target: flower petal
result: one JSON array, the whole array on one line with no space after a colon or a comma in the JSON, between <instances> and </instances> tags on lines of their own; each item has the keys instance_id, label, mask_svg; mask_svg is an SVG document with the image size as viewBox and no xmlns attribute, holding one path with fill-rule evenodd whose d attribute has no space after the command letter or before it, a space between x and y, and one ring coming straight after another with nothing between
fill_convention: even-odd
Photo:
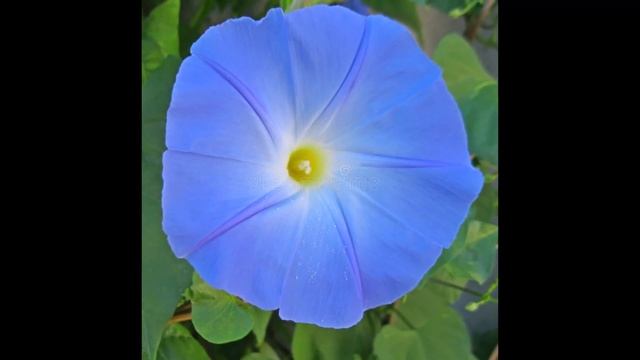
<instances>
[{"instance_id":1,"label":"flower petal","mask_svg":"<svg viewBox=\"0 0 640 360\"><path fill-rule=\"evenodd\" d=\"M191 56L183 61L174 86L171 103L167 115L166 142L169 149L241 160L267 162L274 157L274 147L261 121L247 102L224 78L199 58Z\"/></svg>"},{"instance_id":2,"label":"flower petal","mask_svg":"<svg viewBox=\"0 0 640 360\"><path fill-rule=\"evenodd\" d=\"M367 117L368 121L363 121L329 140L329 144L334 149L360 153L364 155L383 156L418 161L429 161L435 163L457 165L468 164L470 156L467 146L465 130L461 115L455 102L442 79L439 79L428 88L421 90L405 101L390 108L386 111L376 116Z\"/></svg>"},{"instance_id":3,"label":"flower petal","mask_svg":"<svg viewBox=\"0 0 640 360\"><path fill-rule=\"evenodd\" d=\"M368 16L362 58L353 72L356 76L351 86L343 87L339 95L340 101L334 105L334 110L315 123L309 133L320 140L328 141L355 127L360 127L373 121L380 115L418 93L432 86L441 77L441 71L420 49L408 30L401 25L383 16Z\"/></svg>"},{"instance_id":4,"label":"flower petal","mask_svg":"<svg viewBox=\"0 0 640 360\"><path fill-rule=\"evenodd\" d=\"M428 163L407 163L403 160L363 157L350 153L341 153L337 155L338 171L332 180L332 186L344 208L346 221L353 237L354 248L359 261L362 282L363 304L366 309L393 302L416 286L427 271L436 261L444 247L450 246L472 203L480 191L483 181L482 173L470 166L453 166Z\"/></svg>"},{"instance_id":5,"label":"flower petal","mask_svg":"<svg viewBox=\"0 0 640 360\"><path fill-rule=\"evenodd\" d=\"M266 196L285 181L282 172L269 167L241 161L216 158L210 156L167 150L163 158L163 178L164 182L162 199L163 215L163 229L168 236L171 247L178 257L184 257L194 250L208 236L229 221L239 221L234 217L247 214L273 202L273 197Z\"/></svg>"},{"instance_id":6,"label":"flower petal","mask_svg":"<svg viewBox=\"0 0 640 360\"><path fill-rule=\"evenodd\" d=\"M282 319L315 324L323 327L340 328L350 327L362 319L363 309L361 287L357 259L352 244L352 240L341 209L336 201L321 190L310 192L310 205L293 260L282 289L282 297L279 314Z\"/></svg>"},{"instance_id":7,"label":"flower petal","mask_svg":"<svg viewBox=\"0 0 640 360\"><path fill-rule=\"evenodd\" d=\"M256 21L248 17L229 20L219 25L209 28L192 46L191 53L205 62L230 83L251 105L257 115L261 120L276 146L287 144L292 141L294 115L293 110L293 91L287 29L281 9L277 8L269 11L263 19Z\"/></svg>"},{"instance_id":8,"label":"flower petal","mask_svg":"<svg viewBox=\"0 0 640 360\"><path fill-rule=\"evenodd\" d=\"M197 250L188 257L189 261L206 282L217 288L222 289L245 300L265 310L273 310L279 307L283 282L291 261L309 205L308 198L303 193L299 193L248 219Z\"/></svg>"},{"instance_id":9,"label":"flower petal","mask_svg":"<svg viewBox=\"0 0 640 360\"><path fill-rule=\"evenodd\" d=\"M367 194L351 189L342 188L343 191L336 191L344 210L346 220L353 238L354 247L359 263L360 277L362 282L363 306L367 309L393 302L416 286L441 253L443 247L434 243L404 224L405 223L368 198Z\"/></svg>"},{"instance_id":10,"label":"flower petal","mask_svg":"<svg viewBox=\"0 0 640 360\"><path fill-rule=\"evenodd\" d=\"M435 245L447 247L451 244L471 205L479 193L483 184L483 177L481 172L470 165L444 165L427 162L407 164L405 160L398 160L382 157L378 158L364 157L358 154L345 152L335 154L338 171L334 176L332 186L339 194L351 194L358 197L374 208L379 208L408 228L416 232Z\"/></svg>"},{"instance_id":11,"label":"flower petal","mask_svg":"<svg viewBox=\"0 0 640 360\"><path fill-rule=\"evenodd\" d=\"M295 11L286 16L286 20L289 30L289 37L295 93L296 123L298 136L314 120L320 116L349 76L362 43L364 32L365 18L343 7L335 6L314 6Z\"/></svg>"}]
</instances>

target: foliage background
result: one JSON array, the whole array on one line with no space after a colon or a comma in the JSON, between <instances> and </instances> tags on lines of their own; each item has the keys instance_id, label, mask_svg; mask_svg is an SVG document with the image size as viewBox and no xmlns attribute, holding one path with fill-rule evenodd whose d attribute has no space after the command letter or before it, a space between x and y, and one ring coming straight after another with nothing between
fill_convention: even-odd
<instances>
[{"instance_id":1,"label":"foliage background","mask_svg":"<svg viewBox=\"0 0 640 360\"><path fill-rule=\"evenodd\" d=\"M493 56L497 53L497 0L383 0L347 1L342 5L356 6L362 3L372 13L382 13L403 23L410 28L425 51L443 68L445 79L463 113L474 164L485 173L485 186L452 246L446 250L417 288L395 303L367 311L362 321L351 329L333 330L279 320L278 315L260 310L202 282L187 262L174 256L161 229L161 155L164 150L164 129L171 90L181 59L188 55L189 48L205 29L232 17L245 16L261 18L270 7L280 6L288 10L320 3L339 3L339 1L307 0L142 0L142 7L142 239L142 356L144 360L209 359L273 360L280 359L431 359L444 360L497 358L497 293L496 260L498 237L498 181L497 122L498 91L496 63L487 63L495 70L489 74L477 54Z\"/></svg>"}]
</instances>

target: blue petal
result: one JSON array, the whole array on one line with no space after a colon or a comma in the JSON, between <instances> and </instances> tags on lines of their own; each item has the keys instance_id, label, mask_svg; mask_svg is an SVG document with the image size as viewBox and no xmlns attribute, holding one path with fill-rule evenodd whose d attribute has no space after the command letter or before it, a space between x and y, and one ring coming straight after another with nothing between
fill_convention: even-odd
<instances>
[{"instance_id":1,"label":"blue petal","mask_svg":"<svg viewBox=\"0 0 640 360\"><path fill-rule=\"evenodd\" d=\"M162 198L163 218L163 229L168 236L171 247L178 257L183 257L194 251L200 246L200 242L211 238L216 230L229 221L234 221L236 216L245 214L247 209L259 200L270 201L266 195L285 181L280 171L276 171L271 167L248 162L218 158L204 155L167 150L163 158L163 178L164 182Z\"/></svg>"},{"instance_id":2,"label":"blue petal","mask_svg":"<svg viewBox=\"0 0 640 360\"><path fill-rule=\"evenodd\" d=\"M293 82L291 72L291 62L288 45L288 34L282 10L278 8L270 10L264 18L258 21L245 17L230 20L208 29L192 46L191 53L206 63L230 83L246 99L262 122L277 147L293 142L294 111Z\"/></svg>"},{"instance_id":3,"label":"blue petal","mask_svg":"<svg viewBox=\"0 0 640 360\"><path fill-rule=\"evenodd\" d=\"M464 125L460 112L455 102L442 79L438 79L430 86L414 94L404 101L393 106L376 116L363 114L357 116L362 116L366 120L352 126L350 130L345 130L327 141L333 149L354 152L376 156L387 156L400 159L431 162L433 164L442 164L461 165L470 163L470 155L468 150ZM367 108L361 110L364 113L368 112Z\"/></svg>"},{"instance_id":4,"label":"blue petal","mask_svg":"<svg viewBox=\"0 0 640 360\"><path fill-rule=\"evenodd\" d=\"M382 16L368 16L365 28L362 47L347 78L330 106L333 110L325 112L324 116L316 121L309 132L310 135L323 141L328 141L356 127L361 127L373 121L382 114L406 100L432 86L441 77L441 71L420 49L407 29L396 22Z\"/></svg>"},{"instance_id":5,"label":"blue petal","mask_svg":"<svg viewBox=\"0 0 640 360\"><path fill-rule=\"evenodd\" d=\"M283 282L291 263L297 241L300 237L300 230L305 220L305 215L309 206L307 198L299 193L281 192L275 203L254 216L250 216L215 239L209 242L190 255L188 259L204 280L217 288L222 289L245 300L265 310L273 310L279 307Z\"/></svg>"},{"instance_id":6,"label":"blue petal","mask_svg":"<svg viewBox=\"0 0 640 360\"><path fill-rule=\"evenodd\" d=\"M282 297L279 314L282 319L315 324L323 327L340 328L350 327L355 324L362 318L363 308L360 273L357 260L349 230L345 222L343 213L335 199L322 190L309 193L310 205L295 252L293 260L282 289Z\"/></svg>"},{"instance_id":7,"label":"blue petal","mask_svg":"<svg viewBox=\"0 0 640 360\"><path fill-rule=\"evenodd\" d=\"M351 326L359 321L363 311L359 275L354 254L340 210L332 198L324 199L322 194L317 192L303 192L281 197L281 201L257 215L250 217L191 254L188 259L206 281L259 307L268 310L279 308L280 317L284 319L317 324L321 326L338 328Z\"/></svg>"},{"instance_id":8,"label":"blue petal","mask_svg":"<svg viewBox=\"0 0 640 360\"><path fill-rule=\"evenodd\" d=\"M370 308L393 302L416 286L429 268L435 263L443 247L450 246L473 201L481 189L483 178L481 173L470 166L449 166L422 164L413 164L407 167L403 162L381 158L364 157L350 153L338 154L339 171L331 184L345 210L346 220L353 236L355 249L360 265L364 308ZM393 167L399 163L403 166Z\"/></svg>"},{"instance_id":9,"label":"blue petal","mask_svg":"<svg viewBox=\"0 0 640 360\"><path fill-rule=\"evenodd\" d=\"M295 11L286 16L286 21L288 25L293 77L294 81L297 135L301 134L311 121L319 117L341 86L351 69L362 42L365 26L365 17L359 15L342 7L336 6L314 6Z\"/></svg>"},{"instance_id":10,"label":"blue petal","mask_svg":"<svg viewBox=\"0 0 640 360\"><path fill-rule=\"evenodd\" d=\"M402 220L391 214L386 209L376 205L365 193L361 194L353 190L337 192L344 211L346 220L353 238L354 246L359 263L360 276L362 282L363 304L366 309L390 303L396 300L416 286L429 268L433 265L441 253L442 247L405 225Z\"/></svg>"},{"instance_id":11,"label":"blue petal","mask_svg":"<svg viewBox=\"0 0 640 360\"><path fill-rule=\"evenodd\" d=\"M171 103L167 115L166 142L169 149L249 161L266 162L273 158L275 149L263 124L249 104L233 87L229 82L208 65L198 58L193 56L184 60L179 71L173 91Z\"/></svg>"},{"instance_id":12,"label":"blue petal","mask_svg":"<svg viewBox=\"0 0 640 360\"><path fill-rule=\"evenodd\" d=\"M435 245L447 247L451 244L471 205L480 192L484 180L481 172L469 164L461 165L438 164L425 161L417 162L385 157L375 157L347 152L340 152L335 154L337 171L332 182L332 187L341 194L350 193L375 208L382 208L388 215L393 217L406 227L416 232Z\"/></svg>"},{"instance_id":13,"label":"blue petal","mask_svg":"<svg viewBox=\"0 0 640 360\"><path fill-rule=\"evenodd\" d=\"M178 76L168 116L166 153L164 158L163 225L175 254L187 258L205 280L264 309L280 309L281 318L336 328L348 327L360 320L364 309L392 302L414 287L445 247L450 245L483 183L481 173L470 166L464 128L457 106L446 89L439 69L420 51L408 31L400 25L382 16L364 18L339 7L318 6L297 11L284 17L281 10L272 10L258 22L243 17L210 29L192 47L193 56L184 61ZM280 163L284 152L301 136L308 136L330 146L335 168L334 179L324 188L301 192L290 181Z\"/></svg>"}]
</instances>

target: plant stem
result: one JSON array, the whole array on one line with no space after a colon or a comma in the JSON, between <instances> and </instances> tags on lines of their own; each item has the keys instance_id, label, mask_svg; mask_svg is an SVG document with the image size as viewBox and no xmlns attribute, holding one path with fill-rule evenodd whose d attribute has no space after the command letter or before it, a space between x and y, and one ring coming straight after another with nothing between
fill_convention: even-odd
<instances>
[{"instance_id":1,"label":"plant stem","mask_svg":"<svg viewBox=\"0 0 640 360\"><path fill-rule=\"evenodd\" d=\"M480 292L463 287L446 281L435 278L429 278L429 281L431 281L435 283L440 285L449 287L474 295L478 297L480 297L484 296L484 294Z\"/></svg>"},{"instance_id":2,"label":"plant stem","mask_svg":"<svg viewBox=\"0 0 640 360\"><path fill-rule=\"evenodd\" d=\"M491 9L495 2L495 0L486 0L481 10L480 14L471 21L468 25L464 33L465 37L470 41L473 41L476 37L479 29L485 19L489 14Z\"/></svg>"},{"instance_id":3,"label":"plant stem","mask_svg":"<svg viewBox=\"0 0 640 360\"><path fill-rule=\"evenodd\" d=\"M187 312L189 313L183 313L174 315L168 322L168 324L170 324L182 322L187 321L192 319L192 315L191 312Z\"/></svg>"},{"instance_id":4,"label":"plant stem","mask_svg":"<svg viewBox=\"0 0 640 360\"><path fill-rule=\"evenodd\" d=\"M389 308L411 329L414 330L417 328L399 311L399 310L394 307Z\"/></svg>"},{"instance_id":5,"label":"plant stem","mask_svg":"<svg viewBox=\"0 0 640 360\"><path fill-rule=\"evenodd\" d=\"M191 302L186 302L186 303L182 305L175 310L175 313L180 313L184 312L188 310L191 310Z\"/></svg>"},{"instance_id":6,"label":"plant stem","mask_svg":"<svg viewBox=\"0 0 640 360\"><path fill-rule=\"evenodd\" d=\"M490 360L497 360L498 358L498 346L497 344L493 351L489 359Z\"/></svg>"}]
</instances>

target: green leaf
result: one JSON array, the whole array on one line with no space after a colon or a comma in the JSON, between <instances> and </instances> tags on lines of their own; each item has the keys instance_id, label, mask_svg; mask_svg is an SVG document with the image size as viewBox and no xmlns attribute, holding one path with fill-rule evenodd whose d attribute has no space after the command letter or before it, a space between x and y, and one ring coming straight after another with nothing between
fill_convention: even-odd
<instances>
[{"instance_id":1,"label":"green leaf","mask_svg":"<svg viewBox=\"0 0 640 360\"><path fill-rule=\"evenodd\" d=\"M424 359L425 356L420 337L416 331L408 330L401 330L392 326L384 326L381 331L376 337L374 343L374 352L378 360L405 360Z\"/></svg>"},{"instance_id":2,"label":"green leaf","mask_svg":"<svg viewBox=\"0 0 640 360\"><path fill-rule=\"evenodd\" d=\"M498 191L493 184L485 184L480 194L473 205L469 214L469 218L488 223L494 223L498 207Z\"/></svg>"},{"instance_id":3,"label":"green leaf","mask_svg":"<svg viewBox=\"0 0 640 360\"><path fill-rule=\"evenodd\" d=\"M152 39L147 36L143 35L142 38L142 72L143 84L148 77L148 74L156 69L161 65L164 58L162 51L157 43Z\"/></svg>"},{"instance_id":4,"label":"green leaf","mask_svg":"<svg viewBox=\"0 0 640 360\"><path fill-rule=\"evenodd\" d=\"M443 12L447 13L452 17L457 18L467 13L473 9L477 5L483 3L483 0L412 0L418 3L424 5L429 5L434 7Z\"/></svg>"},{"instance_id":5,"label":"green leaf","mask_svg":"<svg viewBox=\"0 0 640 360\"><path fill-rule=\"evenodd\" d=\"M293 2L293 0L280 0L279 2L280 6L283 10L288 11L290 7Z\"/></svg>"},{"instance_id":6,"label":"green leaf","mask_svg":"<svg viewBox=\"0 0 640 360\"><path fill-rule=\"evenodd\" d=\"M440 41L434 52L433 57L434 61L440 65L443 71L443 75L448 88L451 92L458 102L472 97L484 86L497 83L494 78L486 72L472 47L467 42L464 38L457 34L449 34Z\"/></svg>"},{"instance_id":7,"label":"green leaf","mask_svg":"<svg viewBox=\"0 0 640 360\"><path fill-rule=\"evenodd\" d=\"M474 357L471 351L471 341L464 322L457 312L438 296L428 289L417 289L410 293L406 302L399 304L397 308L406 318L411 319L412 324L416 327L414 331L419 336L424 360L448 360L473 359ZM392 316L390 325L400 330L413 331L405 323L396 316Z\"/></svg>"},{"instance_id":8,"label":"green leaf","mask_svg":"<svg viewBox=\"0 0 640 360\"><path fill-rule=\"evenodd\" d=\"M215 344L222 344L238 340L246 336L252 329L254 325L254 321L250 313L239 304L239 300L223 291L215 289L204 283L196 273L194 273L194 282L192 286L193 295L192 302L192 321L195 328L200 335L208 341Z\"/></svg>"},{"instance_id":9,"label":"green leaf","mask_svg":"<svg viewBox=\"0 0 640 360\"><path fill-rule=\"evenodd\" d=\"M165 58L170 55L179 56L178 49L179 42L178 33L179 12L180 4L180 0L168 0L153 9L147 18L143 20L142 45L142 80L144 85L149 75L149 73L157 69Z\"/></svg>"},{"instance_id":10,"label":"green leaf","mask_svg":"<svg viewBox=\"0 0 640 360\"><path fill-rule=\"evenodd\" d=\"M180 61L174 57L168 57L157 70L151 73L142 90L142 332L143 358L151 360L155 359L163 330L185 288L189 286L192 270L186 261L177 259L171 250L161 227L162 216L160 203L162 183L161 176L161 158L164 147L164 129L166 113L174 80Z\"/></svg>"},{"instance_id":11,"label":"green leaf","mask_svg":"<svg viewBox=\"0 0 640 360\"><path fill-rule=\"evenodd\" d=\"M279 4L282 9L286 12L296 10L302 8L320 4L326 4L337 3L341 0L280 0Z\"/></svg>"},{"instance_id":12,"label":"green leaf","mask_svg":"<svg viewBox=\"0 0 640 360\"><path fill-rule=\"evenodd\" d=\"M260 347L260 351L256 353L251 353L244 356L241 360L280 360L280 358L277 354L271 347L268 343L264 342Z\"/></svg>"},{"instance_id":13,"label":"green leaf","mask_svg":"<svg viewBox=\"0 0 640 360\"><path fill-rule=\"evenodd\" d=\"M382 0L364 0L364 3L370 7L376 12L381 13L387 16L403 23L409 27L415 33L419 43L422 43L423 39L421 28L421 23L416 8L416 4L409 0L398 0L394 1Z\"/></svg>"},{"instance_id":14,"label":"green leaf","mask_svg":"<svg viewBox=\"0 0 640 360\"><path fill-rule=\"evenodd\" d=\"M461 102L460 105L464 120L466 129L468 134L469 146L472 152L481 158L488 160L494 164L498 164L498 88L497 84L488 84L478 89L472 97Z\"/></svg>"},{"instance_id":15,"label":"green leaf","mask_svg":"<svg viewBox=\"0 0 640 360\"><path fill-rule=\"evenodd\" d=\"M240 360L272 360L274 359L266 355L259 353L252 353L242 357L242 359Z\"/></svg>"},{"instance_id":16,"label":"green leaf","mask_svg":"<svg viewBox=\"0 0 640 360\"><path fill-rule=\"evenodd\" d=\"M205 350L198 341L194 339L188 329L179 324L172 324L165 331L158 352L158 360L182 360L186 359L193 360L210 360L210 359Z\"/></svg>"},{"instance_id":17,"label":"green leaf","mask_svg":"<svg viewBox=\"0 0 640 360\"><path fill-rule=\"evenodd\" d=\"M492 224L475 221L471 221L468 227L465 244L465 250L459 253L447 266L453 266L462 271L466 272L472 279L481 284L484 283L491 274L494 265L496 253L496 247L498 236L498 227Z\"/></svg>"},{"instance_id":18,"label":"green leaf","mask_svg":"<svg viewBox=\"0 0 640 360\"><path fill-rule=\"evenodd\" d=\"M420 287L420 288L427 289L447 303L452 304L457 301L462 294L462 291L451 286L436 282L437 281L445 282L460 287L465 287L469 280L468 274L464 273L463 274L457 273L451 267L445 266L424 279Z\"/></svg>"},{"instance_id":19,"label":"green leaf","mask_svg":"<svg viewBox=\"0 0 640 360\"><path fill-rule=\"evenodd\" d=\"M462 291L453 287L437 282L445 282L460 287L465 287L469 280L474 280L479 283L483 283L491 274L495 261L498 232L498 227L492 224L474 220L470 217L463 224L451 247L444 250L442 254L436 263L421 281L419 288L426 289L437 295L444 301L450 304L454 303L461 295Z\"/></svg>"},{"instance_id":20,"label":"green leaf","mask_svg":"<svg viewBox=\"0 0 640 360\"><path fill-rule=\"evenodd\" d=\"M498 329L492 329L487 331L480 334L474 336L472 340L473 344L474 354L480 359L489 359L496 346L498 343Z\"/></svg>"},{"instance_id":21,"label":"green leaf","mask_svg":"<svg viewBox=\"0 0 640 360\"><path fill-rule=\"evenodd\" d=\"M443 251L443 253L436 263L425 277L423 283L433 277L462 286L470 279L482 284L490 275L494 265L496 253L496 247L498 236L498 227L493 224L478 221L471 219L467 219L463 224L454 242L450 248ZM456 290L453 294L449 294L445 297L451 299L453 295L460 295Z\"/></svg>"},{"instance_id":22,"label":"green leaf","mask_svg":"<svg viewBox=\"0 0 640 360\"><path fill-rule=\"evenodd\" d=\"M321 328L313 325L298 323L295 328L292 344L292 352L294 360L313 360L318 359L347 360L353 360L356 355L361 356L362 359L367 359L372 352L372 341L375 335L375 331L370 322L363 318L357 325L347 329L335 329Z\"/></svg>"},{"instance_id":23,"label":"green leaf","mask_svg":"<svg viewBox=\"0 0 640 360\"><path fill-rule=\"evenodd\" d=\"M249 305L246 310L248 310L251 315L253 319L253 328L252 330L256 338L258 346L261 346L264 341L266 331L272 312L270 311L265 311Z\"/></svg>"},{"instance_id":24,"label":"green leaf","mask_svg":"<svg viewBox=\"0 0 640 360\"><path fill-rule=\"evenodd\" d=\"M494 164L498 164L498 89L497 82L486 72L472 47L460 36L456 34L449 34L442 39L435 50L433 58L443 68L443 75L449 89L458 103L462 112L468 137L470 151L481 158L488 160Z\"/></svg>"},{"instance_id":25,"label":"green leaf","mask_svg":"<svg viewBox=\"0 0 640 360\"><path fill-rule=\"evenodd\" d=\"M180 0L167 0L154 8L149 15L143 22L143 34L158 44L164 56L172 55L179 56L179 37L178 30L180 7Z\"/></svg>"}]
</instances>

